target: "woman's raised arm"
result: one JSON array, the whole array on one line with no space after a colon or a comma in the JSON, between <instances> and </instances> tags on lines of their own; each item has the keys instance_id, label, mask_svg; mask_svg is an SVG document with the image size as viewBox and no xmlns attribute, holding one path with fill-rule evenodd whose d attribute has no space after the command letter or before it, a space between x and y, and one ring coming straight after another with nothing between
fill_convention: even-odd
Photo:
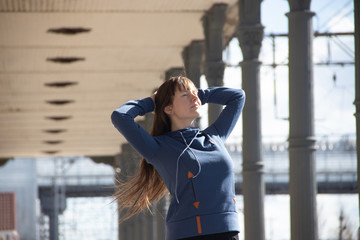
<instances>
[{"instance_id":1,"label":"woman's raised arm","mask_svg":"<svg viewBox=\"0 0 360 240\"><path fill-rule=\"evenodd\" d=\"M154 110L154 103L152 97L148 97L146 98L127 102L117 109L112 113L111 118L113 124L118 130L135 149L138 152L146 159L151 158L158 149L159 147L153 136L152 136L135 121L135 117L145 115L145 114Z\"/></svg>"},{"instance_id":2,"label":"woman's raised arm","mask_svg":"<svg viewBox=\"0 0 360 240\"><path fill-rule=\"evenodd\" d=\"M199 89L198 96L202 103L202 104L209 103L220 104L225 106L221 113L214 123L208 127L208 130L214 129L224 141L225 141L232 131L236 124L238 120L244 106L245 102L245 93L243 90L223 87L212 87L204 90Z\"/></svg>"}]
</instances>

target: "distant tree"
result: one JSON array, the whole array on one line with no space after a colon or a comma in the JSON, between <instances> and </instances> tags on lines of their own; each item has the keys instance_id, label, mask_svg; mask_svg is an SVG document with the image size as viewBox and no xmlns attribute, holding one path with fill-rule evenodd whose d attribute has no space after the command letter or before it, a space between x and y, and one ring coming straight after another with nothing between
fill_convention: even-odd
<instances>
[{"instance_id":1,"label":"distant tree","mask_svg":"<svg viewBox=\"0 0 360 240\"><path fill-rule=\"evenodd\" d=\"M353 240L355 239L353 235L354 231L354 228L349 219L345 216L343 208L341 208L340 211L339 220L338 239L341 240Z\"/></svg>"}]
</instances>

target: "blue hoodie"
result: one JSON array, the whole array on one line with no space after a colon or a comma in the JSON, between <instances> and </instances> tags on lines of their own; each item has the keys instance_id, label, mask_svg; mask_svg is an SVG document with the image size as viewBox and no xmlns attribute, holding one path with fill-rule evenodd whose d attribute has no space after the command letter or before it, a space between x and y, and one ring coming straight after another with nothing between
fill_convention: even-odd
<instances>
[{"instance_id":1,"label":"blue hoodie","mask_svg":"<svg viewBox=\"0 0 360 240\"><path fill-rule=\"evenodd\" d=\"M245 99L245 94L242 90L222 87L215 87L204 90L198 88L198 96L202 104L211 103L226 105L220 115L215 122L204 130L195 127L191 127L167 133L160 136L152 136L134 121L135 117L143 115L154 110L154 103L150 97L134 101L129 101L113 112L111 118L114 125L133 147L145 158L147 162L153 165L162 178L172 197L166 219L166 240L172 240L203 235L235 231L239 231L238 215L236 210L235 195L235 187L232 160L225 147L224 143L236 124L244 105Z\"/></svg>"}]
</instances>

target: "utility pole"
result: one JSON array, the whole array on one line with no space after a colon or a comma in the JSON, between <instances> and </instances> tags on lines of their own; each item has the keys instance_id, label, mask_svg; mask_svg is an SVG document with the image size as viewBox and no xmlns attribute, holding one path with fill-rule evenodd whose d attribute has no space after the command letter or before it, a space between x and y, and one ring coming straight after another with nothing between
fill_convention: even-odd
<instances>
[{"instance_id":1,"label":"utility pole","mask_svg":"<svg viewBox=\"0 0 360 240\"><path fill-rule=\"evenodd\" d=\"M357 162L357 180L358 190L359 200L358 198L359 204L358 202L360 211L360 36L360 20L359 16L360 8L360 4L358 0L354 0L354 28L355 32L354 36L355 58L355 99L354 104L356 108L356 111L354 115L356 119L356 128ZM358 240L360 240L360 225L358 231ZM359 220L360 218L360 212L359 213Z\"/></svg>"}]
</instances>

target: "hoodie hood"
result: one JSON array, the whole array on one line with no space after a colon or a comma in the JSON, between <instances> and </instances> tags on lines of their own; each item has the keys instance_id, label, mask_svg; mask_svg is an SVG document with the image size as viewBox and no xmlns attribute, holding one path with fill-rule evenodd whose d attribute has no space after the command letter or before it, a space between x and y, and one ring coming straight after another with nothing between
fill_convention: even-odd
<instances>
[{"instance_id":1,"label":"hoodie hood","mask_svg":"<svg viewBox=\"0 0 360 240\"><path fill-rule=\"evenodd\" d=\"M182 142L182 138L180 132L182 133L185 138L185 139L189 140L188 139L193 137L201 130L197 127L187 127L189 128L185 128L174 131L168 132L165 134L176 139L180 139Z\"/></svg>"}]
</instances>

